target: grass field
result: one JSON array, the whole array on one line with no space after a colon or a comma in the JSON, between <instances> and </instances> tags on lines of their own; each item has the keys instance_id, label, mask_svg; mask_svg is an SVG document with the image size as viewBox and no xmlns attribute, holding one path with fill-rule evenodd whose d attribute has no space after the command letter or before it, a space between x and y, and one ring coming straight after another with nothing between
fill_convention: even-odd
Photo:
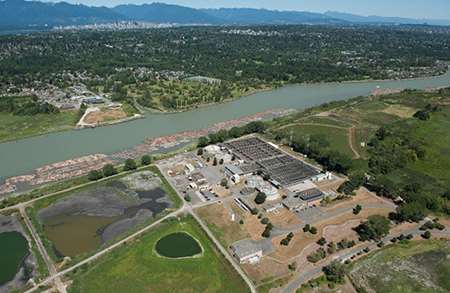
<instances>
[{"instance_id":1,"label":"grass field","mask_svg":"<svg viewBox=\"0 0 450 293\"><path fill-rule=\"evenodd\" d=\"M290 127L284 129L285 133L289 133L292 129L295 137L303 137L315 135L321 135L325 136L328 142L330 143L329 148L331 149L347 155L352 158L354 155L349 145L348 130L343 128L338 128L319 125L306 125L298 124L298 125Z\"/></svg>"},{"instance_id":2,"label":"grass field","mask_svg":"<svg viewBox=\"0 0 450 293\"><path fill-rule=\"evenodd\" d=\"M219 253L195 221L191 217L178 220L174 219L161 225L135 241L113 251L94 264L83 270L77 271L73 277L74 282L69 292L125 292L131 293L138 292L249 292L244 282L227 261ZM200 257L181 259L168 259L157 256L154 250L155 243L162 237L175 232L187 232L198 240L204 249L204 254Z\"/></svg>"},{"instance_id":3,"label":"grass field","mask_svg":"<svg viewBox=\"0 0 450 293\"><path fill-rule=\"evenodd\" d=\"M30 116L19 116L0 112L0 142L14 140L32 136L40 135L52 132L67 130L71 129L75 126L78 115L77 111L64 111L57 114L41 114Z\"/></svg>"},{"instance_id":4,"label":"grass field","mask_svg":"<svg viewBox=\"0 0 450 293\"><path fill-rule=\"evenodd\" d=\"M419 160L408 166L408 168L414 171L422 173L432 177L444 183L446 182L450 182L450 169L447 167L450 166L450 108L446 108L441 111L433 114L430 120L422 123L415 121L414 125L411 125L412 135L418 138L425 143L426 149L426 160Z\"/></svg>"},{"instance_id":5,"label":"grass field","mask_svg":"<svg viewBox=\"0 0 450 293\"><path fill-rule=\"evenodd\" d=\"M428 241L419 241L389 246L355 263L352 267L350 274L353 283L356 287L363 288L367 291L373 292L394 293L417 292L450 292L450 260L448 256L450 252L450 243L446 241L432 240Z\"/></svg>"}]
</instances>

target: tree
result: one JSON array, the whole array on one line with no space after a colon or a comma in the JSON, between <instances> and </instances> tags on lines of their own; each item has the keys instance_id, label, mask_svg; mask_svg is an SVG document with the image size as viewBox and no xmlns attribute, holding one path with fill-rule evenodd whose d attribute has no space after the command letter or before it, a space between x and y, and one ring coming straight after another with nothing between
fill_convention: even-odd
<instances>
[{"instance_id":1,"label":"tree","mask_svg":"<svg viewBox=\"0 0 450 293\"><path fill-rule=\"evenodd\" d=\"M186 194L188 195L185 195L184 199L188 202L192 202L190 201L192 200L190 195Z\"/></svg>"},{"instance_id":2,"label":"tree","mask_svg":"<svg viewBox=\"0 0 450 293\"><path fill-rule=\"evenodd\" d=\"M109 177L113 175L117 174L117 170L115 168L112 164L107 164L102 168L103 174L105 177Z\"/></svg>"},{"instance_id":3,"label":"tree","mask_svg":"<svg viewBox=\"0 0 450 293\"><path fill-rule=\"evenodd\" d=\"M359 205L356 205L353 209L353 214L357 215L361 212L362 208L362 206L358 204Z\"/></svg>"},{"instance_id":4,"label":"tree","mask_svg":"<svg viewBox=\"0 0 450 293\"><path fill-rule=\"evenodd\" d=\"M325 238L323 237L322 237L317 241L317 245L318 244L322 246L324 246L326 243L327 242Z\"/></svg>"},{"instance_id":5,"label":"tree","mask_svg":"<svg viewBox=\"0 0 450 293\"><path fill-rule=\"evenodd\" d=\"M263 204L266 200L267 197L265 193L261 192L259 192L255 198L255 203L258 204Z\"/></svg>"},{"instance_id":6,"label":"tree","mask_svg":"<svg viewBox=\"0 0 450 293\"><path fill-rule=\"evenodd\" d=\"M150 165L152 161L152 160L151 156L147 155L143 155L145 156L142 156L141 161L141 165Z\"/></svg>"},{"instance_id":7,"label":"tree","mask_svg":"<svg viewBox=\"0 0 450 293\"><path fill-rule=\"evenodd\" d=\"M262 236L266 238L269 238L271 234L271 228L268 227L270 226L266 226L265 230L263 231Z\"/></svg>"},{"instance_id":8,"label":"tree","mask_svg":"<svg viewBox=\"0 0 450 293\"><path fill-rule=\"evenodd\" d=\"M312 226L309 231L310 233L314 235L318 233L316 232L318 232L316 227Z\"/></svg>"},{"instance_id":9,"label":"tree","mask_svg":"<svg viewBox=\"0 0 450 293\"><path fill-rule=\"evenodd\" d=\"M199 148L197 151L197 155L200 156L202 156L204 152L203 148Z\"/></svg>"},{"instance_id":10,"label":"tree","mask_svg":"<svg viewBox=\"0 0 450 293\"><path fill-rule=\"evenodd\" d=\"M130 159L126 159L125 162L124 169L125 171L129 171L137 169L137 167L136 163L133 159L129 158Z\"/></svg>"},{"instance_id":11,"label":"tree","mask_svg":"<svg viewBox=\"0 0 450 293\"><path fill-rule=\"evenodd\" d=\"M268 218L266 217L262 219L261 222L262 224L266 225L270 222Z\"/></svg>"},{"instance_id":12,"label":"tree","mask_svg":"<svg viewBox=\"0 0 450 293\"><path fill-rule=\"evenodd\" d=\"M431 237L431 232L428 230L424 232L421 236L425 239L430 239Z\"/></svg>"},{"instance_id":13,"label":"tree","mask_svg":"<svg viewBox=\"0 0 450 293\"><path fill-rule=\"evenodd\" d=\"M372 215L368 217L368 220L362 223L358 226L355 229L359 236L362 241L373 240L379 241L385 236L389 234L390 228L390 221L386 217L379 215Z\"/></svg>"},{"instance_id":14,"label":"tree","mask_svg":"<svg viewBox=\"0 0 450 293\"><path fill-rule=\"evenodd\" d=\"M333 261L328 265L323 268L323 271L328 281L335 283L343 283L347 272L347 268L346 268L345 264L335 260L336 261Z\"/></svg>"},{"instance_id":15,"label":"tree","mask_svg":"<svg viewBox=\"0 0 450 293\"><path fill-rule=\"evenodd\" d=\"M311 224L306 224L303 228L303 230L305 233L310 231L311 226L309 225Z\"/></svg>"},{"instance_id":16,"label":"tree","mask_svg":"<svg viewBox=\"0 0 450 293\"><path fill-rule=\"evenodd\" d=\"M227 186L228 188L228 180L225 178L223 178L220 183L221 186L226 188Z\"/></svg>"},{"instance_id":17,"label":"tree","mask_svg":"<svg viewBox=\"0 0 450 293\"><path fill-rule=\"evenodd\" d=\"M209 143L209 139L207 137L203 136L199 138L198 141L198 147L201 148L202 148L208 145Z\"/></svg>"},{"instance_id":18,"label":"tree","mask_svg":"<svg viewBox=\"0 0 450 293\"><path fill-rule=\"evenodd\" d=\"M88 179L92 181L95 181L100 179L104 176L103 175L100 170L93 170L88 173Z\"/></svg>"},{"instance_id":19,"label":"tree","mask_svg":"<svg viewBox=\"0 0 450 293\"><path fill-rule=\"evenodd\" d=\"M216 157L214 157L213 162L213 166L217 166L218 162Z\"/></svg>"}]
</instances>

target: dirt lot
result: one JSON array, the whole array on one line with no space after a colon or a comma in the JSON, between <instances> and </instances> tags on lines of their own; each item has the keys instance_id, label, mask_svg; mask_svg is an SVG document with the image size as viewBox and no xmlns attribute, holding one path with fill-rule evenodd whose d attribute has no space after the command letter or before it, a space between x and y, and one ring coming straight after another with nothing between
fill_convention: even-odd
<instances>
[{"instance_id":1,"label":"dirt lot","mask_svg":"<svg viewBox=\"0 0 450 293\"><path fill-rule=\"evenodd\" d=\"M245 230L243 225L239 224L239 219L241 216L237 210L232 209L237 216L235 222L231 221L231 214L229 209L225 208L223 204L216 204L200 208L196 210L199 216L207 222L211 226L213 226L213 230L220 240L228 246L237 241L243 239L250 237L250 235Z\"/></svg>"},{"instance_id":2,"label":"dirt lot","mask_svg":"<svg viewBox=\"0 0 450 293\"><path fill-rule=\"evenodd\" d=\"M117 120L122 119L127 117L127 114L121 109L105 109L96 112L92 112L85 117L84 122L90 124L95 124L100 123Z\"/></svg>"},{"instance_id":3,"label":"dirt lot","mask_svg":"<svg viewBox=\"0 0 450 293\"><path fill-rule=\"evenodd\" d=\"M267 216L272 224L278 227L283 229L288 228L301 223L299 219L294 213L283 208L279 210L275 213L268 213Z\"/></svg>"}]
</instances>

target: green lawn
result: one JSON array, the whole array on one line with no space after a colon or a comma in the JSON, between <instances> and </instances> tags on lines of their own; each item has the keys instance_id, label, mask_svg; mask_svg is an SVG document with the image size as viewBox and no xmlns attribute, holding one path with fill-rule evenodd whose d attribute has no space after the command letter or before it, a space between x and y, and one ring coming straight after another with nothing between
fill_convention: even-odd
<instances>
[{"instance_id":1,"label":"green lawn","mask_svg":"<svg viewBox=\"0 0 450 293\"><path fill-rule=\"evenodd\" d=\"M429 292L450 292L450 260L447 256L450 252L450 243L445 241L433 240L427 241L418 241L405 244L400 244L389 246L353 264L350 276L356 286L370 291L369 289L382 293Z\"/></svg>"},{"instance_id":2,"label":"green lawn","mask_svg":"<svg viewBox=\"0 0 450 293\"><path fill-rule=\"evenodd\" d=\"M190 217L179 220L172 219L144 235L137 240L115 250L87 268L81 269L72 276L74 281L69 292L125 292L129 293L138 292L249 292L244 282L227 261L221 256L208 238L195 221ZM157 256L154 250L155 243L162 237L171 233L180 231L187 232L198 240L204 249L203 255L195 258L179 259L168 259Z\"/></svg>"},{"instance_id":3,"label":"green lawn","mask_svg":"<svg viewBox=\"0 0 450 293\"><path fill-rule=\"evenodd\" d=\"M64 111L57 114L39 114L31 116L19 116L0 112L0 142L14 140L32 136L45 134L47 133L72 129L75 126L78 115L77 111Z\"/></svg>"}]
</instances>

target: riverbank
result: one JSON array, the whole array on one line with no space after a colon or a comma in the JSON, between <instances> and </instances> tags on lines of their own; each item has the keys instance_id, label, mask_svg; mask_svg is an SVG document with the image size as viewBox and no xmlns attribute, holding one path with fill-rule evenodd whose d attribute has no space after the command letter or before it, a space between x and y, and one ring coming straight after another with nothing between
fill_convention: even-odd
<instances>
[{"instance_id":1,"label":"riverbank","mask_svg":"<svg viewBox=\"0 0 450 293\"><path fill-rule=\"evenodd\" d=\"M226 103L213 105L180 113L164 114L157 114L147 113L144 118L110 126L78 131L68 131L49 134L0 144L0 154L2 154L2 163L0 167L0 180L23 174L29 174L34 170L42 166L91 154L113 154L132 149L141 144L147 139L172 136L178 133L201 130L224 121L228 121L274 109L295 109L300 110L335 101L346 100L353 97L370 95L375 89L398 88L424 89L450 86L450 72L449 74L437 78L413 80L408 81L341 83L305 85L301 86L287 86L270 91L260 92L250 96Z\"/></svg>"}]
</instances>

